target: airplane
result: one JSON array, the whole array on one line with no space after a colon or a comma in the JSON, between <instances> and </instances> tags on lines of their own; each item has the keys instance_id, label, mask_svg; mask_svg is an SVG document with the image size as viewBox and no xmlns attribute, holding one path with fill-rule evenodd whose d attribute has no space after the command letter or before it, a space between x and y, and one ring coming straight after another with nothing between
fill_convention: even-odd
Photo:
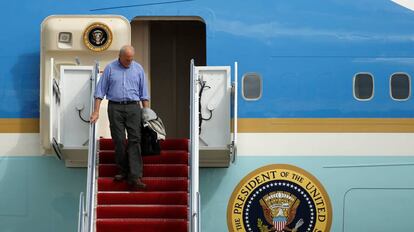
<instances>
[{"instance_id":1,"label":"airplane","mask_svg":"<svg viewBox=\"0 0 414 232\"><path fill-rule=\"evenodd\" d=\"M0 70L0 217L1 231L193 231L278 231L409 231L413 227L414 159L413 141L414 123L411 76L414 72L414 26L414 0L257 1L253 2L176 0L118 1L41 1L2 2L2 20ZM149 83L151 107L165 123L168 138L161 142L162 155L144 156L144 180L149 188L144 191L130 191L125 183L112 183L115 168L105 103L101 108L101 117L96 125L88 122L96 83L106 65L117 58L119 50L125 44L135 46L135 59L143 66Z\"/></svg>"}]
</instances>

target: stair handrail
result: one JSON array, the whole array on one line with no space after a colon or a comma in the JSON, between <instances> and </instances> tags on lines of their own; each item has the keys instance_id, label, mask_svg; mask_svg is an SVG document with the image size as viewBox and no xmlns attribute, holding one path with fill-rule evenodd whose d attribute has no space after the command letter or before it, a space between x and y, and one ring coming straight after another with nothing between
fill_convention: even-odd
<instances>
[{"instance_id":1,"label":"stair handrail","mask_svg":"<svg viewBox=\"0 0 414 232\"><path fill-rule=\"evenodd\" d=\"M198 115L199 109L198 97L199 85L199 80L198 76L194 71L195 68L194 61L192 58L190 66L190 142L189 146L190 150L190 174L189 178L190 184L190 232L200 232L200 204L199 181L199 127L198 129L199 121Z\"/></svg>"},{"instance_id":2,"label":"stair handrail","mask_svg":"<svg viewBox=\"0 0 414 232\"><path fill-rule=\"evenodd\" d=\"M232 96L233 104L233 137L231 146L232 150L231 155L232 153L231 162L235 163L237 156L237 148L238 120L238 62L234 62L234 79L232 85L233 93L232 91L233 97Z\"/></svg>"},{"instance_id":3,"label":"stair handrail","mask_svg":"<svg viewBox=\"0 0 414 232\"><path fill-rule=\"evenodd\" d=\"M84 232L85 214L85 205L84 196L84 192L81 192L79 198L79 207L78 224L78 232Z\"/></svg>"},{"instance_id":4,"label":"stair handrail","mask_svg":"<svg viewBox=\"0 0 414 232\"><path fill-rule=\"evenodd\" d=\"M86 221L85 226L87 232L95 232L95 205L96 197L95 199L96 181L96 175L97 153L97 138L96 123L90 123L89 132L88 162L87 180L86 203L85 217ZM90 112L92 112L94 108L95 99L94 98L95 89L99 76L99 63L97 60L95 63L94 72L91 78L92 86L91 84L90 106Z\"/></svg>"}]
</instances>

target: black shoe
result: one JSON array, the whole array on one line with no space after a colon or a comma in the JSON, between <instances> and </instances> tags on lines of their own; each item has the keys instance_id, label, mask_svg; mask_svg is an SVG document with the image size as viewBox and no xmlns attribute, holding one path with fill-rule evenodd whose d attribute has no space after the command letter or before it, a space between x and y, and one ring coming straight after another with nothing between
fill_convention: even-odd
<instances>
[{"instance_id":1,"label":"black shoe","mask_svg":"<svg viewBox=\"0 0 414 232\"><path fill-rule=\"evenodd\" d=\"M144 189L146 188L146 184L145 184L139 179L129 179L127 182L131 188L135 190Z\"/></svg>"},{"instance_id":2,"label":"black shoe","mask_svg":"<svg viewBox=\"0 0 414 232\"><path fill-rule=\"evenodd\" d=\"M117 182L127 179L127 175L125 174L121 174L123 173L119 174L118 174L114 176L114 181L118 181Z\"/></svg>"}]
</instances>

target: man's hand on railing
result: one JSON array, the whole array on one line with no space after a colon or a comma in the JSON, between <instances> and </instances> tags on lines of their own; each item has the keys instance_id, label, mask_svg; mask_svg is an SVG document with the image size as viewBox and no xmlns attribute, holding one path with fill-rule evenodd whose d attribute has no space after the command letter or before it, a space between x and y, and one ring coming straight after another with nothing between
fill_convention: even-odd
<instances>
[{"instance_id":1,"label":"man's hand on railing","mask_svg":"<svg viewBox=\"0 0 414 232\"><path fill-rule=\"evenodd\" d=\"M90 123L94 123L98 120L99 116L99 112L94 111L91 115L90 118Z\"/></svg>"},{"instance_id":2,"label":"man's hand on railing","mask_svg":"<svg viewBox=\"0 0 414 232\"><path fill-rule=\"evenodd\" d=\"M95 98L94 103L92 101L93 111L93 112L90 117L90 123L96 123L97 119L98 121L99 116L100 104L101 106L102 99L98 98Z\"/></svg>"}]
</instances>

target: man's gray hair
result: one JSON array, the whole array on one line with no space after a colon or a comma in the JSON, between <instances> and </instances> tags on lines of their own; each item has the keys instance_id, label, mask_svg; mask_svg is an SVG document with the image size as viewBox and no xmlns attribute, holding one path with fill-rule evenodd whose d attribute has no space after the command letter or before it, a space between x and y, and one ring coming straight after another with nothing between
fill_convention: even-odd
<instances>
[{"instance_id":1,"label":"man's gray hair","mask_svg":"<svg viewBox=\"0 0 414 232\"><path fill-rule=\"evenodd\" d=\"M129 45L125 45L121 47L119 54L119 56L121 56L126 53L127 50L129 50L133 52L134 54L135 52L135 50L133 46Z\"/></svg>"}]
</instances>

